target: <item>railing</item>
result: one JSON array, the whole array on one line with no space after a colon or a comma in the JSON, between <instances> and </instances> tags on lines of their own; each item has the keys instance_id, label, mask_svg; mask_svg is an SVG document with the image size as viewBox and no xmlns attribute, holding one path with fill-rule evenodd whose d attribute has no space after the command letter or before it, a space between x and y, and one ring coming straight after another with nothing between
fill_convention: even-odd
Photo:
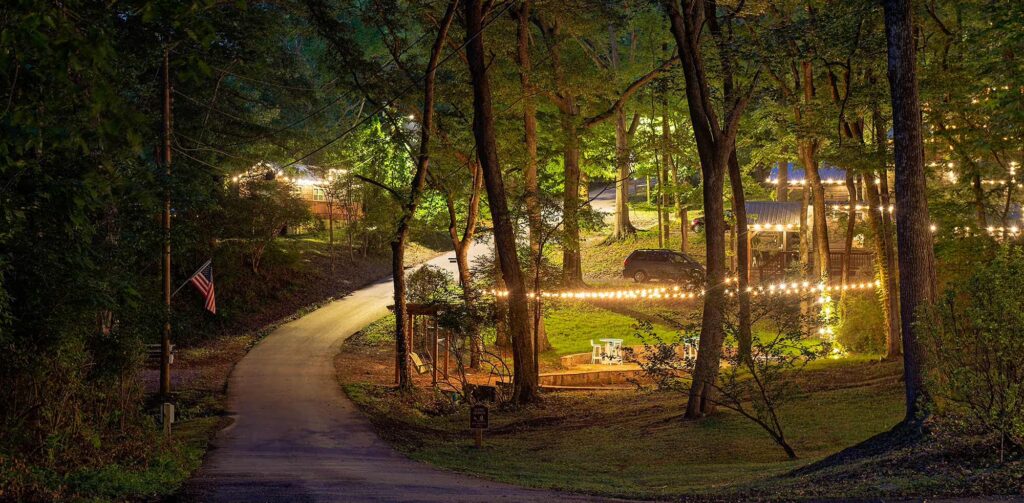
<instances>
[{"instance_id":1,"label":"railing","mask_svg":"<svg viewBox=\"0 0 1024 503\"><path fill-rule=\"evenodd\" d=\"M799 265L799 253L795 251L780 252L755 251L752 262L751 273L751 283L757 284L782 281L789 278L801 276L798 269ZM863 250L853 250L849 258L849 280L854 281L860 281L871 280L874 276L873 253ZM843 263L846 257L845 251L831 251L830 256L830 278L833 283L839 283L842 278ZM812 253L812 262L814 257Z\"/></svg>"}]
</instances>

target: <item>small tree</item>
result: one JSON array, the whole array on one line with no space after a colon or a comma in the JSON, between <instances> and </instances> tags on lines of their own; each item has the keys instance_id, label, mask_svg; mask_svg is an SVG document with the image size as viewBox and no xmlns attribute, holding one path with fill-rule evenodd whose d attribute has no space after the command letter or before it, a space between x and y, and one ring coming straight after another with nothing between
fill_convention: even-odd
<instances>
[{"instance_id":1,"label":"small tree","mask_svg":"<svg viewBox=\"0 0 1024 503\"><path fill-rule=\"evenodd\" d=\"M346 204L353 180L344 171L331 168L318 173L324 180L319 186L323 193L327 208L328 233L332 272L334 271L336 256L334 226L339 211L344 211L347 220L351 220L352 204Z\"/></svg>"},{"instance_id":2,"label":"small tree","mask_svg":"<svg viewBox=\"0 0 1024 503\"><path fill-rule=\"evenodd\" d=\"M425 265L407 274L407 301L424 304L430 304L434 303L445 304L457 302L459 298L459 293L452 274L445 270L435 266Z\"/></svg>"},{"instance_id":3,"label":"small tree","mask_svg":"<svg viewBox=\"0 0 1024 503\"><path fill-rule=\"evenodd\" d=\"M809 362L827 354L830 349L829 342L813 340L806 328L810 324L782 297L761 297L751 304L751 323L754 330L749 357L742 355L737 346L740 330L736 302L728 302L725 328L727 337L724 347L723 365L719 370L709 398L713 404L734 411L761 427L786 453L790 459L796 459L797 455L786 438L779 410L798 391L796 378ZM659 389L688 394L696 364L692 348L696 347L700 331L699 323L692 323L677 340L667 342L655 333L649 322L639 322L637 334L643 342L644 348L637 360L644 374Z\"/></svg>"},{"instance_id":4,"label":"small tree","mask_svg":"<svg viewBox=\"0 0 1024 503\"><path fill-rule=\"evenodd\" d=\"M1020 281L1024 274L1024 252L1012 245L998 248L990 260L970 262L972 268L963 280L949 285L940 301L926 311L920 324L928 364L934 371L927 382L930 392L942 402L936 405L942 415L972 430L980 430L999 436L1000 461L1004 458L1007 442L1019 448L1024 447L1024 336L1024 299L1019 294Z\"/></svg>"},{"instance_id":5,"label":"small tree","mask_svg":"<svg viewBox=\"0 0 1024 503\"><path fill-rule=\"evenodd\" d=\"M290 226L297 226L307 222L312 218L307 204L293 193L291 184L265 178L261 176L243 177L234 191L229 190L223 202L224 218L224 236L244 240L247 244L247 252L252 270L258 274L261 261L268 246Z\"/></svg>"}]
</instances>

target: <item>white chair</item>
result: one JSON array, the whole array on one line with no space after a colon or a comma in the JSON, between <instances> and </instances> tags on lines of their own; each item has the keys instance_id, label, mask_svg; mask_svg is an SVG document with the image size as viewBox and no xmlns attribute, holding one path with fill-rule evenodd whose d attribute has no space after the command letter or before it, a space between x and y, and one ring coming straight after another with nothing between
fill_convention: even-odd
<instances>
[{"instance_id":1,"label":"white chair","mask_svg":"<svg viewBox=\"0 0 1024 503\"><path fill-rule=\"evenodd\" d=\"M592 353L591 364L598 364L602 363L603 357L603 352L604 346L601 344L595 344L593 340L590 340L590 344L592 347Z\"/></svg>"},{"instance_id":2,"label":"white chair","mask_svg":"<svg viewBox=\"0 0 1024 503\"><path fill-rule=\"evenodd\" d=\"M609 341L607 351L607 355L606 359L615 364L623 365L622 348L622 341L620 340Z\"/></svg>"}]
</instances>

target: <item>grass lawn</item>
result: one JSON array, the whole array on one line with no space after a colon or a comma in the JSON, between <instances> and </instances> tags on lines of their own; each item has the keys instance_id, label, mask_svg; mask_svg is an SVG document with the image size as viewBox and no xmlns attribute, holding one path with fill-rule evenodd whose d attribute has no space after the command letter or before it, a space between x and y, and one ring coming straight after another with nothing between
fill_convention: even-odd
<instances>
[{"instance_id":1,"label":"grass lawn","mask_svg":"<svg viewBox=\"0 0 1024 503\"><path fill-rule=\"evenodd\" d=\"M543 359L553 361L564 355L578 353L587 353L591 351L590 341L602 338L622 338L626 346L639 345L642 341L637 337L635 327L638 317L651 320L657 333L667 340L671 340L677 330L673 323L657 318L660 311L668 311L664 304L631 305L627 308L615 305L599 306L583 302L558 301L548 305L544 312L545 329L553 349L542 354ZM661 313L668 315L673 313Z\"/></svg>"},{"instance_id":2,"label":"grass lawn","mask_svg":"<svg viewBox=\"0 0 1024 503\"><path fill-rule=\"evenodd\" d=\"M584 280L593 286L632 284L632 280L622 277L623 262L632 251L643 248L666 248L679 250L679 241L678 224L676 220L672 221L668 243L658 247L657 216L654 211L631 211L631 220L638 229L635 236L612 242L605 242L611 229L606 228L596 232L591 232L584 236L581 250ZM688 241L687 254L703 264L705 246L703 233L688 232ZM690 211L691 219L698 214L694 211ZM561 254L557 252L557 259L560 260Z\"/></svg>"},{"instance_id":3,"label":"grass lawn","mask_svg":"<svg viewBox=\"0 0 1024 503\"><path fill-rule=\"evenodd\" d=\"M685 400L678 393L619 391L546 394L540 404L519 411L491 410L491 425L482 450L474 450L466 423L467 411L462 409L440 413L428 390L417 396L400 395L388 387L339 370L345 390L371 418L381 435L409 457L452 470L515 484L613 496L651 498L702 495L725 496L847 447L892 427L903 414L898 364L872 362L867 359L823 360L800 377L805 391L783 409L782 414L788 437L801 459L793 462L754 423L726 410L699 422L681 421Z\"/></svg>"}]
</instances>

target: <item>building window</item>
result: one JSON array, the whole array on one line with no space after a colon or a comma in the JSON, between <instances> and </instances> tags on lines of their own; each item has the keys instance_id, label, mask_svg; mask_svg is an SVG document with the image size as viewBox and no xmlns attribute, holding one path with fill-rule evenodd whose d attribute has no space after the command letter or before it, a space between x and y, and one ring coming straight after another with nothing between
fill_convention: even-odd
<instances>
[{"instance_id":1,"label":"building window","mask_svg":"<svg viewBox=\"0 0 1024 503\"><path fill-rule=\"evenodd\" d=\"M313 201L326 201L326 194L323 188L315 187L313 189Z\"/></svg>"}]
</instances>

